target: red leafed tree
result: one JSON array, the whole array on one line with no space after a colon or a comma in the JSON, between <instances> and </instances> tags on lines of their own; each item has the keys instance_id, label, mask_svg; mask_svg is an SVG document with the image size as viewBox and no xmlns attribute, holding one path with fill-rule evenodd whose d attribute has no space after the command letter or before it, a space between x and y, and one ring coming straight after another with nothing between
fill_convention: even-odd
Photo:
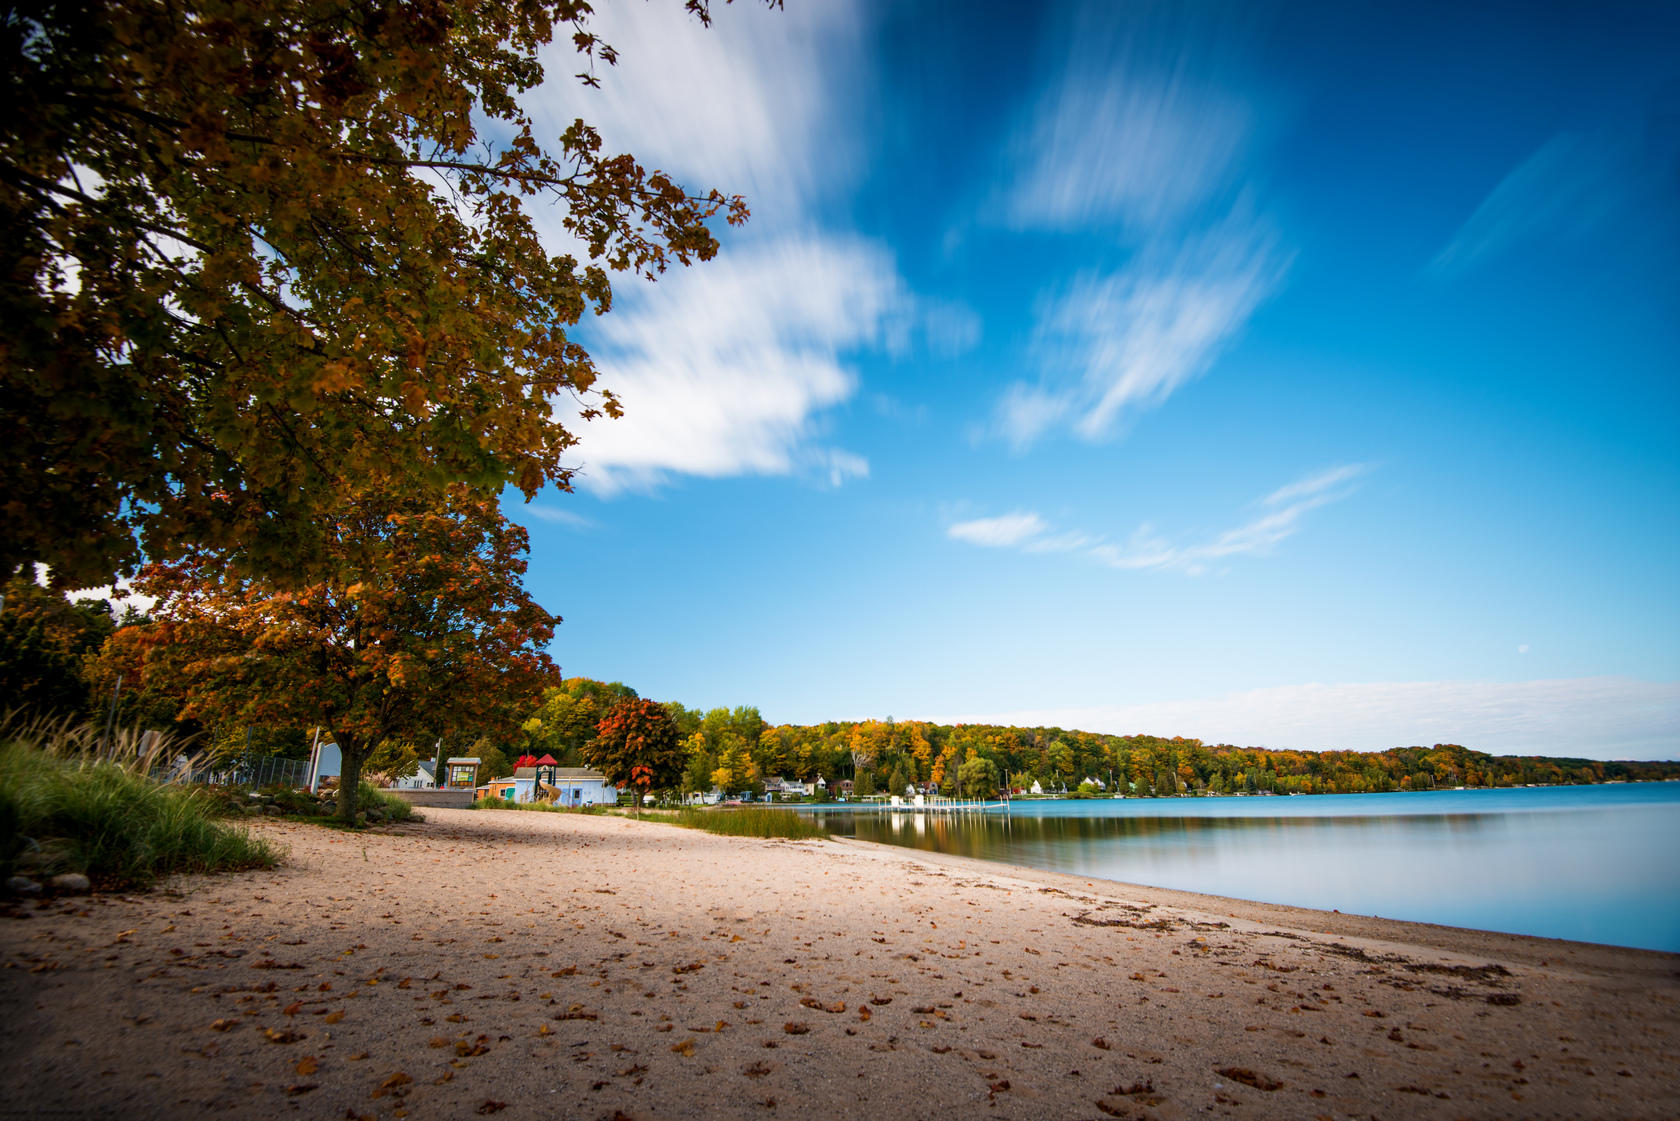
<instances>
[{"instance_id":1,"label":"red leafed tree","mask_svg":"<svg viewBox=\"0 0 1680 1121\"><path fill-rule=\"evenodd\" d=\"M213 554L193 552L179 560L148 566L137 585L158 599L146 673L169 684L186 698L182 714L210 723L319 725L328 730L343 756L337 815L354 820L362 764L388 739L459 726L511 734L543 688L558 684L558 671L544 651L560 619L531 600L521 585L529 539L523 529L503 519L497 504L459 492L439 505L369 494L338 503L330 527L340 568L329 581L286 587L228 570Z\"/></svg>"},{"instance_id":2,"label":"red leafed tree","mask_svg":"<svg viewBox=\"0 0 1680 1121\"><path fill-rule=\"evenodd\" d=\"M646 777L641 789L663 789L678 785L686 759L679 742L678 730L669 713L661 704L645 699L623 699L613 706L598 724L596 738L584 747L582 753L586 762L620 787ZM649 773L645 776L635 773L643 767Z\"/></svg>"}]
</instances>

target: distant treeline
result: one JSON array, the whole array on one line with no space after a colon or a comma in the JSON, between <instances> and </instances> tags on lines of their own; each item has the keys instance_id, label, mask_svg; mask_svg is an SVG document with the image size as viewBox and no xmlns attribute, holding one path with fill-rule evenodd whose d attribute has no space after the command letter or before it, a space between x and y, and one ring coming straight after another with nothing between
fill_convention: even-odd
<instances>
[{"instance_id":1,"label":"distant treeline","mask_svg":"<svg viewBox=\"0 0 1680 1121\"><path fill-rule=\"evenodd\" d=\"M1091 779L1108 791L1152 795L1188 792L1359 793L1479 786L1547 785L1680 779L1680 762L1605 761L1539 756L1494 756L1454 744L1397 748L1382 752L1270 750L1143 734L1118 736L1052 727L1022 727L885 720L833 721L815 725L771 725L751 706L704 711L666 702L689 757L685 788L754 788L770 777L852 779L862 792L900 790L910 784L934 783L948 793L974 793L1006 783L1014 788L1076 791ZM627 685L574 677L547 694L543 705L524 726L525 741L510 748L576 762L603 714L618 700L637 696Z\"/></svg>"}]
</instances>

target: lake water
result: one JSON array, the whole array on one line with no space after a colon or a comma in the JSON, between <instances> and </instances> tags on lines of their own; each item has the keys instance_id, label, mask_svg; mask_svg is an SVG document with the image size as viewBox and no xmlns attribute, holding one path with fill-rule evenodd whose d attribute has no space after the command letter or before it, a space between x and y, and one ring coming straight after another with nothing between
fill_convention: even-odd
<instances>
[{"instance_id":1,"label":"lake water","mask_svg":"<svg viewBox=\"0 0 1680 1121\"><path fill-rule=\"evenodd\" d=\"M1680 782L1547 788L1285 797L1016 801L1008 814L922 815L822 807L814 811L836 835L1113 880L1357 914L1680 952Z\"/></svg>"}]
</instances>

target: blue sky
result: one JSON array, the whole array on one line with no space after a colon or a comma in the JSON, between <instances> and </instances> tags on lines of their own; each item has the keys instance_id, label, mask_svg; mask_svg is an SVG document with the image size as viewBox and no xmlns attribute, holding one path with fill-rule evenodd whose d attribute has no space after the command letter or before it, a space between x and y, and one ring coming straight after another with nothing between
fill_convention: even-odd
<instances>
[{"instance_id":1,"label":"blue sky","mask_svg":"<svg viewBox=\"0 0 1680 1121\"><path fill-rule=\"evenodd\" d=\"M1535 6L1104 4L733 4L703 31L670 0L609 7L596 27L623 55L598 91L579 89L564 49L527 103L549 133L583 114L616 146L692 185L747 195L755 215L714 261L649 284L621 281L616 310L583 331L629 415L582 425L578 490L507 508L532 530L531 589L566 620L553 649L567 672L627 681L645 695L702 706L756 704L776 723L865 717L999 719L1320 750L1455 741L1486 750L1673 759L1680 751L1680 18L1671 7L1600 5L1560 14ZM558 215L539 215L559 248Z\"/></svg>"}]
</instances>

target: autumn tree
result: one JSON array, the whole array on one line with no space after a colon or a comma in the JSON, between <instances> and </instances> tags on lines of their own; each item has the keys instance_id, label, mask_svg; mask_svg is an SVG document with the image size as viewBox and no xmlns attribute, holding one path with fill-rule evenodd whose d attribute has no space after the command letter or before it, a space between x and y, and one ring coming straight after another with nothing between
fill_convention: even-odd
<instances>
[{"instance_id":1,"label":"autumn tree","mask_svg":"<svg viewBox=\"0 0 1680 1121\"><path fill-rule=\"evenodd\" d=\"M535 603L520 586L528 544L526 531L502 518L497 505L459 490L440 504L375 495L341 502L324 528L347 561L330 579L295 587L223 569L214 554L200 550L144 568L137 586L158 598L145 671L174 683L185 699L184 714L211 723L320 725L343 755L337 814L348 823L357 812L357 787L365 762L387 742L457 725L507 734L557 672L544 650L559 619Z\"/></svg>"},{"instance_id":2,"label":"autumn tree","mask_svg":"<svg viewBox=\"0 0 1680 1121\"><path fill-rule=\"evenodd\" d=\"M437 501L457 483L486 498L510 484L530 497L546 484L570 488L562 457L577 437L554 418L555 396L578 397L584 419L620 412L571 329L612 306L612 271L652 276L717 253L712 223L747 219L741 198L693 192L604 143L581 118L556 138L538 138L519 98L544 80L539 54L559 30L579 52L587 85L617 54L590 31L586 0L17 0L0 30L6 112L0 116L0 436L9 451L0 470L0 576L29 561L46 561L58 586L97 586L140 563L224 548L244 569L304 586L333 567L339 482ZM557 212L579 255L549 253L531 220L536 208ZM709 23L707 0L684 0L688 12Z\"/></svg>"},{"instance_id":3,"label":"autumn tree","mask_svg":"<svg viewBox=\"0 0 1680 1121\"><path fill-rule=\"evenodd\" d=\"M664 706L650 700L625 698L618 701L598 724L596 737L582 750L585 761L621 788L634 782L636 768L645 768L649 771L648 785L659 790L678 786L687 757L678 739L676 726Z\"/></svg>"}]
</instances>

